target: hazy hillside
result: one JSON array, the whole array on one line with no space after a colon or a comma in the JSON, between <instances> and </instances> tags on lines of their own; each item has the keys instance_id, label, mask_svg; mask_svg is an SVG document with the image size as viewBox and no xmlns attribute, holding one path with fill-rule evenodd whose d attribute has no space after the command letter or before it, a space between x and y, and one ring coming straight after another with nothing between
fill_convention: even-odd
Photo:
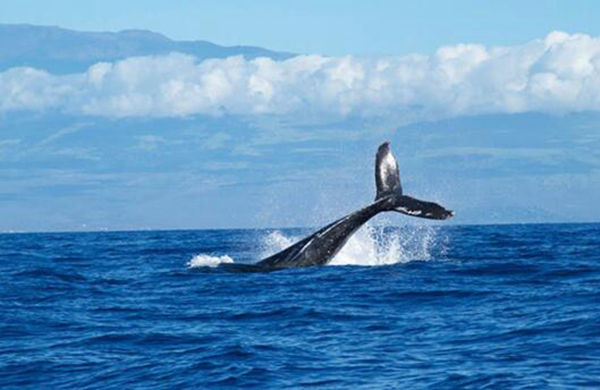
<instances>
[{"instance_id":1,"label":"hazy hillside","mask_svg":"<svg viewBox=\"0 0 600 390\"><path fill-rule=\"evenodd\" d=\"M117 32L83 32L54 27L23 25L0 24L0 71L17 66L29 66L55 73L66 73L81 72L93 64L102 61L113 61L133 56L169 54L171 52L179 52L193 55L199 58L220 58L236 55L243 55L249 58L264 56L277 59L289 58L291 53L280 53L254 46L239 46L225 47L206 41L174 41L163 35L145 30L128 30Z\"/></svg>"},{"instance_id":2,"label":"hazy hillside","mask_svg":"<svg viewBox=\"0 0 600 390\"><path fill-rule=\"evenodd\" d=\"M582 113L558 117L541 114L492 115L417 123L401 127L381 126L356 118L326 125L304 127L300 131L273 117L250 122L234 116L153 119L84 117L49 112L44 114L16 113L5 115L0 125L0 229L67 230L86 228L131 229L145 227L181 228L243 226L317 226L370 201L374 195L373 154L381 140L390 140L399 163L404 187L408 194L441 202L458 212L451 223L582 221L594 220L600 211L596 198L599 190L600 114ZM413 219L391 219L403 223L412 223Z\"/></svg>"}]
</instances>

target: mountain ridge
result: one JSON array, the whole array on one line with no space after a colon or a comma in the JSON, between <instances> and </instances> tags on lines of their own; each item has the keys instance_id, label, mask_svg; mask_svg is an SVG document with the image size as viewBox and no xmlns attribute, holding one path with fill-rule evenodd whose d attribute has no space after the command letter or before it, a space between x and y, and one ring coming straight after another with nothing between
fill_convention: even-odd
<instances>
[{"instance_id":1,"label":"mountain ridge","mask_svg":"<svg viewBox=\"0 0 600 390\"><path fill-rule=\"evenodd\" d=\"M205 40L183 41L173 40L162 34L142 29L129 29L116 32L94 32L71 30L56 26L41 26L29 24L0 24L0 72L14 67L27 66L47 71L56 74L64 74L82 72L95 63L105 61L112 62L134 56L163 55L176 52L197 56L199 59L218 58L240 55L250 59L264 57L280 60L292 57L292 53L272 51L258 46L223 46Z\"/></svg>"}]
</instances>

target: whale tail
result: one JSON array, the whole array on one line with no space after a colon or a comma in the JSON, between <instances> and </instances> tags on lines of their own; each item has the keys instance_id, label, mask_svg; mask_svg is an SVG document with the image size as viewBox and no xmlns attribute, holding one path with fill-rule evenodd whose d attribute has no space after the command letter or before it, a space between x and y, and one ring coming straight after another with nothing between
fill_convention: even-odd
<instances>
[{"instance_id":1,"label":"whale tail","mask_svg":"<svg viewBox=\"0 0 600 390\"><path fill-rule=\"evenodd\" d=\"M402 185L399 176L399 171L397 161L392 153L388 142L384 142L378 149L376 156L375 167L376 195L375 202L381 202L382 207L382 211L395 211L406 215L423 218L443 220L453 216L453 211L446 209L437 203L424 201L408 196L403 195Z\"/></svg>"},{"instance_id":2,"label":"whale tail","mask_svg":"<svg viewBox=\"0 0 600 390\"><path fill-rule=\"evenodd\" d=\"M445 219L453 216L452 212L435 203L422 201L403 194L399 176L397 162L390 150L388 141L379 147L376 159L375 175L377 190L376 201L323 227L319 230L281 251L264 259L257 263L258 269L274 270L286 267L304 267L327 264L339 251L346 243L349 238L362 226L379 213L387 211L393 211L416 217L435 219Z\"/></svg>"}]
</instances>

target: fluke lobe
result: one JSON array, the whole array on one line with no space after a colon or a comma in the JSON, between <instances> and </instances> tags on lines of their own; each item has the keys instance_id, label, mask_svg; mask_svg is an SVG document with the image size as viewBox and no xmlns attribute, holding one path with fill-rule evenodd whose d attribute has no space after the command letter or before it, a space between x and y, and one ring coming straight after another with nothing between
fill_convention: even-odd
<instances>
[{"instance_id":1,"label":"fluke lobe","mask_svg":"<svg viewBox=\"0 0 600 390\"><path fill-rule=\"evenodd\" d=\"M397 162L390 149L389 142L384 142L378 149L375 164L375 177L377 192L374 203L325 226L313 234L280 252L262 260L257 265L261 267L272 269L292 267L307 267L327 264L339 251L351 236L365 223L379 213L389 211L393 211L416 217L443 220L453 216L453 212L433 202L422 201L403 194L399 174Z\"/></svg>"}]
</instances>

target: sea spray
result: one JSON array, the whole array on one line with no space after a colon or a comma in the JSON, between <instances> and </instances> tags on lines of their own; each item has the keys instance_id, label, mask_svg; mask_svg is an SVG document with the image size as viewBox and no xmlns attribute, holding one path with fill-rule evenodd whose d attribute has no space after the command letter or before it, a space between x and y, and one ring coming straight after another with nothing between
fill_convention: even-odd
<instances>
[{"instance_id":1,"label":"sea spray","mask_svg":"<svg viewBox=\"0 0 600 390\"><path fill-rule=\"evenodd\" d=\"M429 260L439 253L444 254L447 241L444 235L440 236L436 227L429 225L411 225L399 227L385 226L372 226L368 224L357 231L342 248L338 254L330 261L329 265L341 265L374 266L395 264L418 260ZM281 251L299 241L304 236L296 236L277 230L272 230L258 237L256 262ZM234 263L233 258L228 255L198 254L187 262L188 268L207 267L216 267L221 264Z\"/></svg>"},{"instance_id":2,"label":"sea spray","mask_svg":"<svg viewBox=\"0 0 600 390\"><path fill-rule=\"evenodd\" d=\"M217 267L219 264L232 263L235 261L231 257L227 255L219 256L213 256L205 254L198 254L188 261L187 265L189 268L206 267Z\"/></svg>"},{"instance_id":3,"label":"sea spray","mask_svg":"<svg viewBox=\"0 0 600 390\"><path fill-rule=\"evenodd\" d=\"M372 226L367 224L356 232L342 248L329 264L334 265L347 265L370 266L386 265L406 262L414 260L428 260L432 258L434 250L444 246L444 240L438 240L436 229L428 225L415 225L400 227L392 227ZM273 230L261 238L261 259L270 256L288 247L298 241L301 237L289 236L278 230Z\"/></svg>"},{"instance_id":4,"label":"sea spray","mask_svg":"<svg viewBox=\"0 0 600 390\"><path fill-rule=\"evenodd\" d=\"M432 252L436 243L436 230L430 226L411 226L399 228L385 227L378 227L367 225L358 231L332 260L329 265L346 265L375 266L409 262L415 260L428 260L432 258Z\"/></svg>"},{"instance_id":5,"label":"sea spray","mask_svg":"<svg viewBox=\"0 0 600 390\"><path fill-rule=\"evenodd\" d=\"M287 235L282 232L278 230L273 230L268 233L260 238L260 258L256 260L259 260L268 257L279 252L295 243L299 241L303 237L298 237L290 235Z\"/></svg>"}]
</instances>

